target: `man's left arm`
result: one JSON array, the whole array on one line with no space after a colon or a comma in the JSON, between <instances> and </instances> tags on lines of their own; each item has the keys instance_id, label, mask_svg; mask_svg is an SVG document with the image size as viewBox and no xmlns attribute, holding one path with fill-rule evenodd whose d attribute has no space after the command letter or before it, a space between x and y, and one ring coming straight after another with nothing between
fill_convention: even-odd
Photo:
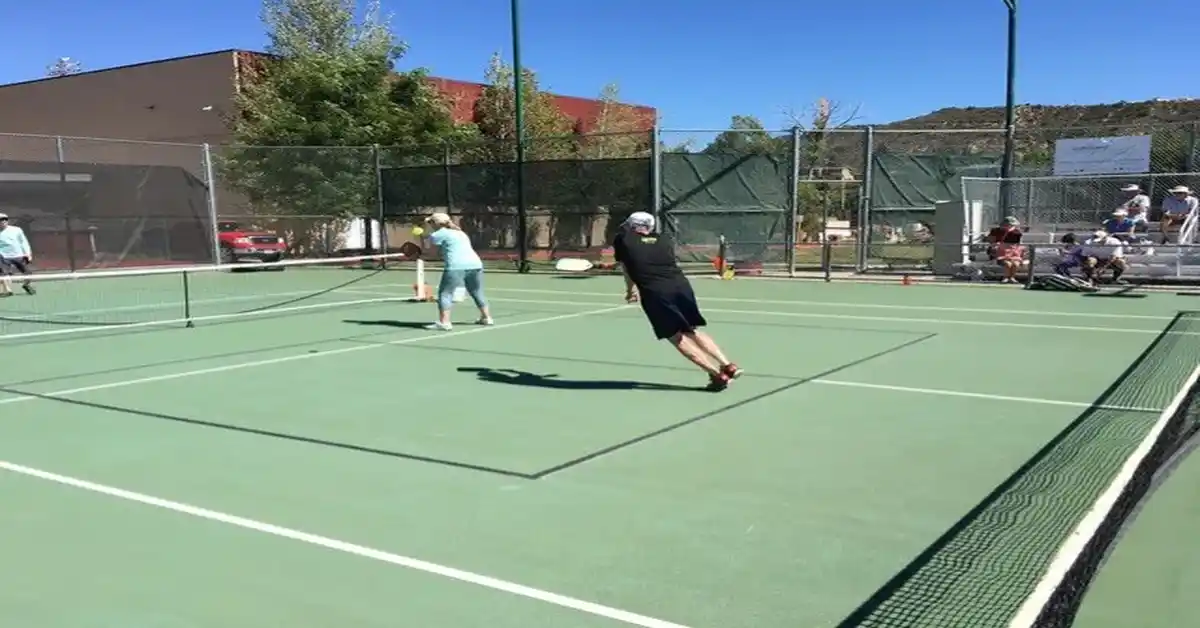
<instances>
[{"instance_id":1,"label":"man's left arm","mask_svg":"<svg viewBox=\"0 0 1200 628\"><path fill-rule=\"evenodd\" d=\"M23 255L27 262L31 262L33 257L31 246L23 229L18 234L18 239L23 251Z\"/></svg>"}]
</instances>

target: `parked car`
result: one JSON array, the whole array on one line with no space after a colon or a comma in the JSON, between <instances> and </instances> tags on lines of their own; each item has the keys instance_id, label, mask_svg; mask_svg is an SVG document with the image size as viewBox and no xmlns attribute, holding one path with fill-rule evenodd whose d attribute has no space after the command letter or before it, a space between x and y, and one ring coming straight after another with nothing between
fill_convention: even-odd
<instances>
[{"instance_id":1,"label":"parked car","mask_svg":"<svg viewBox=\"0 0 1200 628\"><path fill-rule=\"evenodd\" d=\"M218 234L221 259L222 264L275 262L284 259L287 248L284 238L276 234L260 231L242 229L237 222L218 222ZM273 268L283 270L283 266Z\"/></svg>"}]
</instances>

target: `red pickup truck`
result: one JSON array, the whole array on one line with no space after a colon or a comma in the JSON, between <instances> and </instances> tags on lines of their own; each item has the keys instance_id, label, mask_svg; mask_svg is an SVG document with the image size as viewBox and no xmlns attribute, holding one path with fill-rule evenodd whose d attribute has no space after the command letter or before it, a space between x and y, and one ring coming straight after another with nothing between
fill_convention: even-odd
<instances>
[{"instance_id":1,"label":"red pickup truck","mask_svg":"<svg viewBox=\"0 0 1200 628\"><path fill-rule=\"evenodd\" d=\"M218 222L218 238L222 265L244 262L270 262L283 260L287 247L285 240L277 234L259 231L244 230L235 222Z\"/></svg>"}]
</instances>

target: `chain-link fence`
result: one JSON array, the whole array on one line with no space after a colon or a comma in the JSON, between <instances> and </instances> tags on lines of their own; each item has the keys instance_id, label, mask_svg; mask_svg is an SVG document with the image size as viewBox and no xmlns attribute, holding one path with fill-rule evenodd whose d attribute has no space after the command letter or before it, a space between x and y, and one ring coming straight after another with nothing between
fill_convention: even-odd
<instances>
[{"instance_id":1,"label":"chain-link fence","mask_svg":"<svg viewBox=\"0 0 1200 628\"><path fill-rule=\"evenodd\" d=\"M988 221L1011 213L1037 226L1095 222L1119 202L1118 183L1136 182L1155 198L1176 184L1200 188L1200 125L1191 122L1134 128L1088 125L1085 119L1078 128L1052 129L1028 126L1017 133L1016 179L997 184L1004 143L1003 129L947 129L865 128L763 130L665 131L527 139L521 165L514 139L497 139L398 147L272 147L190 145L0 134L0 208L28 230L44 267L69 268L220 261L223 253L221 231L282 236L292 256L326 256L365 250L394 250L414 237L410 229L432 211L448 212L470 230L483 257L502 266L521 266L566 256L603 257L619 223L632 211L652 210L676 240L680 260L706 267L722 252L747 271L929 269L938 232L934 205L967 197L984 202ZM1151 173L1129 177L1050 177L1056 140L1145 134L1151 137Z\"/></svg>"},{"instance_id":2,"label":"chain-link fence","mask_svg":"<svg viewBox=\"0 0 1200 628\"><path fill-rule=\"evenodd\" d=\"M16 136L0 136L0 209L27 232L41 268L58 270L126 266L209 263L213 261L213 224L210 213L205 153L201 146L76 138Z\"/></svg>"}]
</instances>

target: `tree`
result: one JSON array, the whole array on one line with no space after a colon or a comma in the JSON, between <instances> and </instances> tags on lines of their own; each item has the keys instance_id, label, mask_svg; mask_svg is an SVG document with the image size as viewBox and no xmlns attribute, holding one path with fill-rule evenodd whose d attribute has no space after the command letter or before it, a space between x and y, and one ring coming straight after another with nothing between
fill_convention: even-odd
<instances>
[{"instance_id":1,"label":"tree","mask_svg":"<svg viewBox=\"0 0 1200 628\"><path fill-rule=\"evenodd\" d=\"M600 106L595 118L590 121L588 133L580 138L579 154L586 159L606 159L644 157L648 154L652 140L645 117L632 107L621 103L618 84L610 83L603 88L598 98Z\"/></svg>"},{"instance_id":2,"label":"tree","mask_svg":"<svg viewBox=\"0 0 1200 628\"><path fill-rule=\"evenodd\" d=\"M457 133L447 108L427 82L422 71L394 74L394 66L407 47L394 39L376 1L368 6L363 20L355 23L355 0L266 0L262 13L269 37L268 58L248 77L235 99L236 112L229 120L238 145L229 150L221 166L225 178L250 199L256 214L348 217L373 213L377 202L376 152L371 146L400 147L397 153L410 154L418 147L435 144Z\"/></svg>"},{"instance_id":3,"label":"tree","mask_svg":"<svg viewBox=\"0 0 1200 628\"><path fill-rule=\"evenodd\" d=\"M61 57L52 64L47 67L47 77L61 77L76 74L82 71L82 67L80 63L68 57Z\"/></svg>"},{"instance_id":4,"label":"tree","mask_svg":"<svg viewBox=\"0 0 1200 628\"><path fill-rule=\"evenodd\" d=\"M848 109L826 98L820 98L808 111L808 124L795 113L786 114L802 133L800 146L801 180L797 182L796 196L801 216L801 239L813 239L824 230L824 217L835 219L850 219L859 197L859 180L843 180L851 165L844 162L850 156L859 157L859 138L850 134L839 135L836 130L854 123L858 118L858 108ZM850 150L843 150L836 140L840 137L846 137L852 142Z\"/></svg>"},{"instance_id":5,"label":"tree","mask_svg":"<svg viewBox=\"0 0 1200 628\"><path fill-rule=\"evenodd\" d=\"M474 107L474 123L485 143L480 150L491 162L505 163L514 161L516 147L514 69L503 62L498 53L491 57L485 76L486 84ZM574 122L558 109L551 95L540 90L536 75L532 70L524 69L522 90L527 161L568 158L574 151L573 140Z\"/></svg>"},{"instance_id":6,"label":"tree","mask_svg":"<svg viewBox=\"0 0 1200 628\"><path fill-rule=\"evenodd\" d=\"M787 144L783 139L773 136L766 131L761 121L753 116L735 115L731 118L730 129L721 133L704 149L704 153L717 154L749 155L760 154L779 154L786 149Z\"/></svg>"}]
</instances>

